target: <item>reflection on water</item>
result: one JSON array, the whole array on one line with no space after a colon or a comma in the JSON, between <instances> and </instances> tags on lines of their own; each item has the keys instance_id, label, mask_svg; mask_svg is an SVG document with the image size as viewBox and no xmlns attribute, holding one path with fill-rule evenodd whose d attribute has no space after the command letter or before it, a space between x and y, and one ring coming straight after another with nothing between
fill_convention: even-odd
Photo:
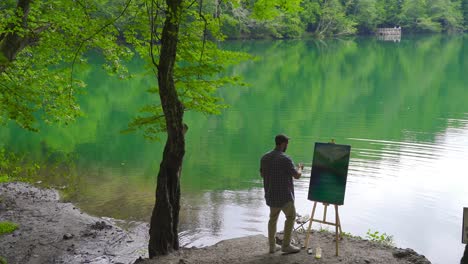
<instances>
[{"instance_id":1,"label":"reflection on water","mask_svg":"<svg viewBox=\"0 0 468 264\"><path fill-rule=\"evenodd\" d=\"M231 69L244 77L251 87L221 90L221 94L232 107L219 116L203 116L187 112L186 119L189 127L182 179L182 205L180 215L181 244L187 246L211 245L223 239L267 232L268 209L264 203L262 185L258 173L260 156L272 148L274 135L282 131L292 136L287 153L296 161L311 165L314 142L327 142L333 137L337 143L352 145L352 150L344 206L339 207L343 231L362 236L370 229L392 234L398 246L415 248L435 263L457 263L464 250L460 242L462 208L467 206L465 162L468 157L468 92L466 88L468 67L467 40L465 36L436 36L413 38L405 36L398 45L369 38L320 42L308 41L250 41L228 43L229 48L246 51L259 56L259 60L247 63ZM68 127L61 128L41 126L41 133L35 134L23 131L12 125L0 130L0 139L8 148L25 153L32 159L47 163L52 162L49 153L59 152L74 157L74 177L65 178L68 187L67 197L92 214L135 220L149 220L154 200L156 178L163 143L149 143L139 134L124 135L120 133L144 102L158 101L144 93L154 79L139 75L128 83L108 78L98 67L81 74L88 80L89 94L81 102L88 116ZM297 211L302 215L310 214L312 203L306 199L310 179L306 176L295 182ZM130 72L141 72L139 60L130 65ZM48 176L44 180L63 185L63 180Z\"/></svg>"},{"instance_id":2,"label":"reflection on water","mask_svg":"<svg viewBox=\"0 0 468 264\"><path fill-rule=\"evenodd\" d=\"M429 144L353 138L348 138L349 142L360 142L362 147L353 149L346 193L345 205L340 207L340 217L344 231L364 236L369 229L392 234L398 247L411 247L429 257L433 263L455 263L463 253L460 239L462 208L468 204L468 198L465 194L468 181L464 176L466 160L468 156L468 118L462 127L448 127L446 132L437 135L437 140ZM183 245L189 247L210 245L224 239L254 234L266 234L269 209L264 203L262 187L241 191L212 191L206 192L195 200L191 194L184 195L184 231L181 236ZM309 166L303 178L295 182L297 212L302 215L311 214L312 202L307 200L310 171ZM318 207L315 215L323 215L323 209ZM453 249L441 250L448 245L452 245ZM314 223L315 228L328 228ZM291 144L290 149L299 147ZM278 224L282 227L283 217ZM260 177L256 183L261 184Z\"/></svg>"},{"instance_id":3,"label":"reflection on water","mask_svg":"<svg viewBox=\"0 0 468 264\"><path fill-rule=\"evenodd\" d=\"M198 195L188 195L189 199L184 195L185 199L182 199L183 216L184 222L180 228L186 231L181 233L181 244L185 246L197 246L197 247L210 245L223 239L233 238L248 235L262 233L264 224L265 217L269 210L264 205L263 194L263 190L256 188L246 191L213 191Z\"/></svg>"}]
</instances>

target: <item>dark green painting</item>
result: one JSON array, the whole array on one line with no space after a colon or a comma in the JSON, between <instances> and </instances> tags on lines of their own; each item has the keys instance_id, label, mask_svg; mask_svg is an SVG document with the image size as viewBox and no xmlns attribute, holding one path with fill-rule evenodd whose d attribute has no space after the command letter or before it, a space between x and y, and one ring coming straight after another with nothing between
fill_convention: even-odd
<instances>
[{"instance_id":1,"label":"dark green painting","mask_svg":"<svg viewBox=\"0 0 468 264\"><path fill-rule=\"evenodd\" d=\"M314 155L312 164L312 168L309 189L308 200L326 203L330 204L343 205L344 201L350 153L351 147L348 145L343 145L328 143L315 143Z\"/></svg>"}]
</instances>

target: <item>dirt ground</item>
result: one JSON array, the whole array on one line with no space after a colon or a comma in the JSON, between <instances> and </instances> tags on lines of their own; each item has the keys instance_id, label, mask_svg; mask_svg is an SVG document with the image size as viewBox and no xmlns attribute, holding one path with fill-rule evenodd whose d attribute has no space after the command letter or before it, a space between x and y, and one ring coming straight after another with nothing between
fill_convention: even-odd
<instances>
[{"instance_id":1,"label":"dirt ground","mask_svg":"<svg viewBox=\"0 0 468 264\"><path fill-rule=\"evenodd\" d=\"M265 236L261 235L239 238L223 241L213 246L197 249L183 249L170 255L149 260L150 259L143 260L137 263L152 264L158 263L173 264L190 264L194 263L201 264L231 264L235 263L254 264L307 264L313 263L322 264L334 264L338 263L361 264L406 264L410 263L423 264L431 263L423 256L418 254L410 249L400 249L393 247L388 247L377 243L355 238L343 238L339 243L339 256L336 256L334 234L323 232L313 232L311 238L312 254L308 254L306 250L301 250L300 253L284 255L280 252L272 254L268 253L267 240ZM314 249L319 246L322 250L322 255L320 259L316 259ZM299 235L300 240L304 239L304 235Z\"/></svg>"},{"instance_id":2,"label":"dirt ground","mask_svg":"<svg viewBox=\"0 0 468 264\"><path fill-rule=\"evenodd\" d=\"M103 264L108 263L132 263L141 256L147 257L148 225L139 223L124 223L114 219L94 217L83 213L71 203L64 203L59 201L59 195L57 191L49 189L40 189L24 183L9 183L0 185L0 221L11 221L19 224L19 228L13 233L0 236L0 256L6 258L8 264L20 264L79 263ZM128 225L128 230L121 228L124 224Z\"/></svg>"},{"instance_id":3,"label":"dirt ground","mask_svg":"<svg viewBox=\"0 0 468 264\"><path fill-rule=\"evenodd\" d=\"M289 264L310 263L330 264L334 263L371 264L399 264L408 263L425 264L430 263L426 258L409 249L399 249L356 238L346 237L339 241L339 256L335 256L334 234L323 232L312 232L311 248L322 247L322 257L316 260L313 254L309 254L304 250L296 254L284 255L279 252L272 254L267 253L267 237L259 235L226 240L210 247L200 248L182 249L167 256L147 260L148 225L143 223L128 223L114 219L94 217L83 213L71 203L60 202L58 192L50 189L40 189L24 183L0 184L0 221L8 220L19 224L20 228L13 233L0 236L0 255L6 258L9 264L46 263L87 263L96 264L119 263L163 263L168 264L211 263L215 264L248 263L254 264L275 263ZM297 244L302 244L305 235L299 234L293 237Z\"/></svg>"}]
</instances>

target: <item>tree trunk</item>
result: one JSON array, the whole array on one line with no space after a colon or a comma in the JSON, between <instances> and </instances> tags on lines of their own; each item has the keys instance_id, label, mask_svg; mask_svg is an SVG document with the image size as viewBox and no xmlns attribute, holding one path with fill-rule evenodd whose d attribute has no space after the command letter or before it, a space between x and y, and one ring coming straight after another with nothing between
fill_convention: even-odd
<instances>
[{"instance_id":1,"label":"tree trunk","mask_svg":"<svg viewBox=\"0 0 468 264\"><path fill-rule=\"evenodd\" d=\"M0 72L5 71L6 65L14 60L19 52L27 46L28 42L28 36L23 36L19 35L15 30L13 33L5 33L0 36ZM19 0L17 4L16 10L16 14L20 15L19 19L21 22L20 26L23 28L27 28L27 21L32 0ZM12 24L7 26L9 29L13 30L17 25Z\"/></svg>"},{"instance_id":2,"label":"tree trunk","mask_svg":"<svg viewBox=\"0 0 468 264\"><path fill-rule=\"evenodd\" d=\"M180 176L185 147L183 117L184 110L175 88L174 77L174 66L176 62L176 56L178 40L180 16L180 12L182 0L166 0L168 8L161 37L161 44L160 57L158 67L158 77L159 91L161 102L165 117L167 130L167 139L158 175L155 206L152 213L150 224L150 239L148 247L150 258L159 255L163 255L167 254L173 250L179 250L178 226L180 203Z\"/></svg>"}]
</instances>

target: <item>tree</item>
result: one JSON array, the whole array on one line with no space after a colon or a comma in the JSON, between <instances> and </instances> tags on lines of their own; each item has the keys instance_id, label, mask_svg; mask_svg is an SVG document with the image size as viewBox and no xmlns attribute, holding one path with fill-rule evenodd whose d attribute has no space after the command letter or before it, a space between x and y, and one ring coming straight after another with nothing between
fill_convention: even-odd
<instances>
[{"instance_id":1,"label":"tree","mask_svg":"<svg viewBox=\"0 0 468 264\"><path fill-rule=\"evenodd\" d=\"M463 0L462 3L462 11L464 19L464 29L465 31L468 30L468 0Z\"/></svg>"},{"instance_id":2,"label":"tree","mask_svg":"<svg viewBox=\"0 0 468 264\"><path fill-rule=\"evenodd\" d=\"M441 0L428 0L428 15L432 21L441 25L442 30L447 31L454 32L463 30L463 15L461 9L461 1Z\"/></svg>"},{"instance_id":3,"label":"tree","mask_svg":"<svg viewBox=\"0 0 468 264\"><path fill-rule=\"evenodd\" d=\"M302 6L302 10L300 14L302 23L304 23L307 32L313 32L314 30L315 25L317 22L319 18L320 10L320 6L318 2L316 1L308 0L310 1L302 1L301 6Z\"/></svg>"},{"instance_id":4,"label":"tree","mask_svg":"<svg viewBox=\"0 0 468 264\"><path fill-rule=\"evenodd\" d=\"M374 0L357 0L352 11L352 16L358 25L359 32L364 33L370 33L374 32L377 25L382 22L383 14L383 10L378 8L378 2Z\"/></svg>"},{"instance_id":5,"label":"tree","mask_svg":"<svg viewBox=\"0 0 468 264\"><path fill-rule=\"evenodd\" d=\"M440 31L439 25L433 23L428 19L426 11L427 9L427 0L405 0L402 6L402 10L401 17L402 26L416 31L426 31L424 30Z\"/></svg>"},{"instance_id":6,"label":"tree","mask_svg":"<svg viewBox=\"0 0 468 264\"><path fill-rule=\"evenodd\" d=\"M145 2L145 8L135 8L135 19L142 18L142 24L135 23L124 31L126 40L135 47L137 51L149 57L148 61L157 75L158 87L150 91L159 93L160 103L142 108L146 115L139 117L130 125L131 129L144 128L146 136L152 138L160 132L167 132L166 143L158 175L155 206L151 217L150 228L150 239L148 247L150 258L158 255L162 255L179 249L178 230L178 220L180 205L180 180L185 147L184 135L187 128L183 122L184 111L193 110L205 113L216 113L224 106L220 104L221 100L213 95L217 88L232 83L238 83L238 79L234 77L224 77L220 75L227 66L247 58L245 55L220 49L216 42L225 39L220 30L220 25L217 20L219 15L213 16L213 9L218 10L216 6L204 5L204 1L165 0L167 2L157 1ZM290 1L269 1L278 3L272 7L287 10L294 10ZM257 9L257 15L263 15L259 12L268 12L268 9ZM144 27L145 21L149 21L149 28ZM262 5L268 2L258 1Z\"/></svg>"},{"instance_id":7,"label":"tree","mask_svg":"<svg viewBox=\"0 0 468 264\"><path fill-rule=\"evenodd\" d=\"M111 26L122 14L129 5L124 5L114 13L108 14L104 7L105 3L101 3L94 1L75 1L71 2L61 1L9 0L0 4L0 122L4 123L8 120L13 120L22 127L31 130L36 130L35 125L38 119L42 119L46 122L71 122L81 113L76 100L76 94L82 92L84 84L73 75L74 71L86 61L85 54L91 50L100 50L107 60L106 65L110 72L125 75L124 69L120 62L131 54L127 48L116 43L116 29Z\"/></svg>"},{"instance_id":8,"label":"tree","mask_svg":"<svg viewBox=\"0 0 468 264\"><path fill-rule=\"evenodd\" d=\"M393 27L401 24L400 23L399 16L401 12L401 8L402 2L401 0L379 0L381 1L377 1L378 7L378 9L382 12L383 12L381 24L380 25L384 27Z\"/></svg>"},{"instance_id":9,"label":"tree","mask_svg":"<svg viewBox=\"0 0 468 264\"><path fill-rule=\"evenodd\" d=\"M325 36L329 36L350 35L356 33L356 23L346 16L345 12L344 7L338 0L319 0L321 11L319 21L315 31L315 34L320 37Z\"/></svg>"}]
</instances>

